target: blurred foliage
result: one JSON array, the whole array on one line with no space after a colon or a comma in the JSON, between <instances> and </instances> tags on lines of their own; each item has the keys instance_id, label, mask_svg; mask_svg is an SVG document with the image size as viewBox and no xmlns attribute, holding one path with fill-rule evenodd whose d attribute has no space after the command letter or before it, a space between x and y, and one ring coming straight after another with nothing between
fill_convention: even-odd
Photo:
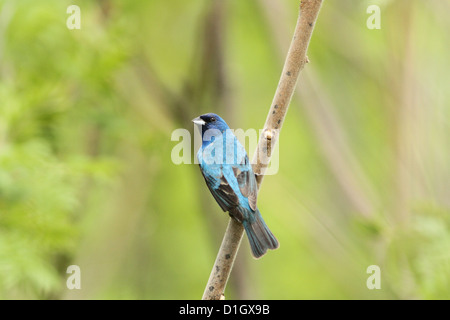
<instances>
[{"instance_id":1,"label":"blurred foliage","mask_svg":"<svg viewBox=\"0 0 450 320\"><path fill-rule=\"evenodd\" d=\"M297 15L298 1L205 1L120 1L116 0L76 1L81 10L81 30L70 30L66 27L67 7L74 1L58 0L0 0L0 299L200 299L228 220L209 194L196 165L174 165L171 160L171 132L177 128L194 129L189 120L205 112L219 112L232 128L261 128L268 112ZM280 171L265 178L257 204L282 247L255 262L244 239L227 291L227 298L302 299L450 299L450 104L448 50L450 42L449 1L395 0L354 1L325 1L316 26L308 53L310 61L303 72L280 138ZM66 268L73 263L81 267L82 290L66 289ZM374 3L381 7L381 30L368 30L366 7ZM381 290L367 290L367 266L381 266Z\"/></svg>"}]
</instances>

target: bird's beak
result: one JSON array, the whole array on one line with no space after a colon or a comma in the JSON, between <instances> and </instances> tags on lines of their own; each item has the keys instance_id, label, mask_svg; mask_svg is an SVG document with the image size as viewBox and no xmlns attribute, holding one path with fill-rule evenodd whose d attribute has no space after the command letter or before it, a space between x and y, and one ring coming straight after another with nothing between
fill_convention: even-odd
<instances>
[{"instance_id":1,"label":"bird's beak","mask_svg":"<svg viewBox=\"0 0 450 320\"><path fill-rule=\"evenodd\" d=\"M198 125L204 125L206 124L204 120L199 117L198 117L194 119L193 118L192 122Z\"/></svg>"}]
</instances>

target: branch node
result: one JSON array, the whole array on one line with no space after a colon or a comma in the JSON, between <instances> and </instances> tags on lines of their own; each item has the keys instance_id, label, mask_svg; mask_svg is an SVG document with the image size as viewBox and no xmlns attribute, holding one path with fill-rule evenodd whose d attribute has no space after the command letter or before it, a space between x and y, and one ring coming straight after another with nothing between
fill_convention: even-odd
<instances>
[{"instance_id":1,"label":"branch node","mask_svg":"<svg viewBox=\"0 0 450 320\"><path fill-rule=\"evenodd\" d=\"M264 132L264 137L265 139L270 141L271 139L272 141L273 133L272 135L272 130L268 129L267 128Z\"/></svg>"}]
</instances>

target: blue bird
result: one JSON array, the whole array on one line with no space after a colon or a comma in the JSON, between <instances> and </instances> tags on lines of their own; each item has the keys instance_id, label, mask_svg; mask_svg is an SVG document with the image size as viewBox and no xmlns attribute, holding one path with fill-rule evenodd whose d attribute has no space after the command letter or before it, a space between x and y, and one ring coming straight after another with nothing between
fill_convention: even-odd
<instances>
[{"instance_id":1,"label":"blue bird","mask_svg":"<svg viewBox=\"0 0 450 320\"><path fill-rule=\"evenodd\" d=\"M197 154L202 174L210 191L223 211L228 211L230 216L242 224L248 237L253 256L258 259L265 254L268 249L275 249L279 247L278 242L265 223L257 207L257 181L245 150L223 119L214 113L207 113L192 120L196 125L201 125L202 145Z\"/></svg>"}]
</instances>

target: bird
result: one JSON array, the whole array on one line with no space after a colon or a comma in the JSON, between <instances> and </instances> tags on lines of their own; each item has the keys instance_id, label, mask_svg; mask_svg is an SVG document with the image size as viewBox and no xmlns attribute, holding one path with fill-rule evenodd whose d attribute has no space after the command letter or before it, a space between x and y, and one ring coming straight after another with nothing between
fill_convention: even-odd
<instances>
[{"instance_id":1,"label":"bird","mask_svg":"<svg viewBox=\"0 0 450 320\"><path fill-rule=\"evenodd\" d=\"M228 212L230 217L242 224L247 235L253 257L258 259L264 255L268 249L275 249L279 247L279 243L266 224L257 206L257 196L258 190L256 178L246 151L223 119L215 113L206 113L192 120L196 125L201 126L202 145L197 154L200 170L209 189L214 198L224 212Z\"/></svg>"}]
</instances>

